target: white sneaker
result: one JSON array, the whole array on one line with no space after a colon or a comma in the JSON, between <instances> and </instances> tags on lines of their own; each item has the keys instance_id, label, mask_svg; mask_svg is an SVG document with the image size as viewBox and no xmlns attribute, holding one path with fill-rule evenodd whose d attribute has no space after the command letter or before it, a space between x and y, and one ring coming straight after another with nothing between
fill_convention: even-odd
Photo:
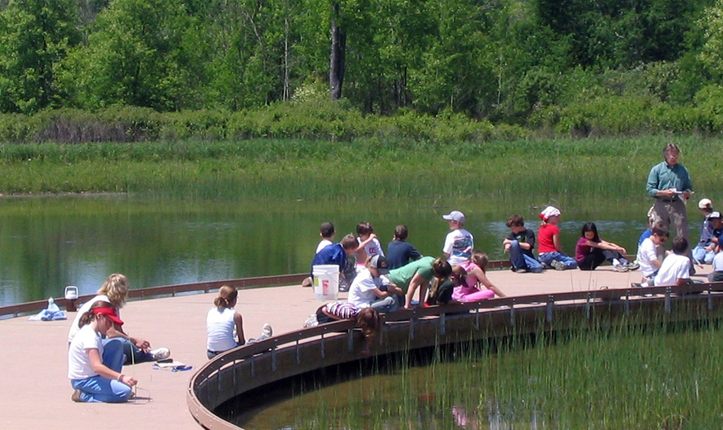
<instances>
[{"instance_id":1,"label":"white sneaker","mask_svg":"<svg viewBox=\"0 0 723 430\"><path fill-rule=\"evenodd\" d=\"M562 271L566 270L566 268L565 264L560 261L556 260L553 260L550 264L552 267L558 271Z\"/></svg>"},{"instance_id":2,"label":"white sneaker","mask_svg":"<svg viewBox=\"0 0 723 430\"><path fill-rule=\"evenodd\" d=\"M628 267L621 264L617 264L619 265L614 265L613 270L617 272L628 272L629 270L629 268Z\"/></svg>"},{"instance_id":3,"label":"white sneaker","mask_svg":"<svg viewBox=\"0 0 723 430\"><path fill-rule=\"evenodd\" d=\"M167 348L157 348L157 349L150 351L150 353L152 357L152 359L156 361L165 359L169 357L170 355L170 350Z\"/></svg>"},{"instance_id":4,"label":"white sneaker","mask_svg":"<svg viewBox=\"0 0 723 430\"><path fill-rule=\"evenodd\" d=\"M269 323L265 323L262 328L262 336L266 337L264 338L268 338L272 337L273 333L271 325Z\"/></svg>"}]
</instances>

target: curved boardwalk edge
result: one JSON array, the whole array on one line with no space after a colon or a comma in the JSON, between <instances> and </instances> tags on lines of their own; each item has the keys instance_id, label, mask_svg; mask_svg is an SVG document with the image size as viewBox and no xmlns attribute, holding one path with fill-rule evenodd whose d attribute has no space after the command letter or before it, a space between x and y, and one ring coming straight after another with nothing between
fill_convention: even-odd
<instances>
[{"instance_id":1,"label":"curved boardwalk edge","mask_svg":"<svg viewBox=\"0 0 723 430\"><path fill-rule=\"evenodd\" d=\"M707 283L676 287L658 287L642 289L605 289L594 291L534 295L496 299L478 303L414 309L385 315L386 323L381 335L372 347L372 355L380 355L443 344L497 337L569 328L582 322L604 322L608 324L623 324L626 317L632 313L648 318L663 314L668 321L682 321L721 318L723 313L723 283ZM225 421L214 414L213 410L224 402L260 386L321 368L370 357L362 354L363 337L350 321L339 321L308 329L291 332L252 345L239 347L218 356L199 369L190 379L187 394L187 403L190 413L199 424L208 429L240 429L235 425ZM643 297L651 293L656 297Z\"/></svg>"}]
</instances>

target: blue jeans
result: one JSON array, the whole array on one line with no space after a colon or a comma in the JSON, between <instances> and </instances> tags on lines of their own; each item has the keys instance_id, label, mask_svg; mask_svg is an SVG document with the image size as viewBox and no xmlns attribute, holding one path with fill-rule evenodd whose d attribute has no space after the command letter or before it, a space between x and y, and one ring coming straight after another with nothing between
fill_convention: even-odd
<instances>
[{"instance_id":1,"label":"blue jeans","mask_svg":"<svg viewBox=\"0 0 723 430\"><path fill-rule=\"evenodd\" d=\"M127 401L131 394L131 387L119 381L97 375L89 378L71 381L72 387L81 391L81 401L86 402L96 402L115 403ZM121 340L117 339L105 339L103 348L102 363L107 367L117 372L121 372L123 360L123 346Z\"/></svg>"},{"instance_id":2,"label":"blue jeans","mask_svg":"<svg viewBox=\"0 0 723 430\"><path fill-rule=\"evenodd\" d=\"M371 303L370 307L376 310L380 313L387 313L397 311L401 307L403 302L400 300L400 296L392 295L384 298L378 299Z\"/></svg>"},{"instance_id":3,"label":"blue jeans","mask_svg":"<svg viewBox=\"0 0 723 430\"><path fill-rule=\"evenodd\" d=\"M543 271L543 266L538 260L523 253L517 240L513 240L510 244L509 252L512 265L515 269L524 269L530 272L539 273Z\"/></svg>"},{"instance_id":4,"label":"blue jeans","mask_svg":"<svg viewBox=\"0 0 723 430\"><path fill-rule=\"evenodd\" d=\"M575 259L559 252L555 251L556 252L551 252L543 253L539 254L539 261L544 264L551 266L552 261L559 261L563 263L566 269L572 269L577 268L577 263Z\"/></svg>"},{"instance_id":5,"label":"blue jeans","mask_svg":"<svg viewBox=\"0 0 723 430\"><path fill-rule=\"evenodd\" d=\"M693 249L692 253L693 257L696 261L696 262L708 264L712 264L713 259L715 256L715 252L711 251L707 252L705 247L698 245Z\"/></svg>"},{"instance_id":6,"label":"blue jeans","mask_svg":"<svg viewBox=\"0 0 723 430\"><path fill-rule=\"evenodd\" d=\"M107 342L116 340L122 343L124 359L122 363L124 365L128 365L154 361L151 354L143 351L135 346L130 340L118 337L119 338L109 338L103 339L104 347L107 343Z\"/></svg>"}]
</instances>

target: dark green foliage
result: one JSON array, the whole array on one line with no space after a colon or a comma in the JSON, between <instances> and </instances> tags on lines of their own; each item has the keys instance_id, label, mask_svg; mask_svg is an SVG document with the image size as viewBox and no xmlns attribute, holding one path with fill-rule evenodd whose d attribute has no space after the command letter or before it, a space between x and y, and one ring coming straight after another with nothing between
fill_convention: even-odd
<instances>
[{"instance_id":1,"label":"dark green foliage","mask_svg":"<svg viewBox=\"0 0 723 430\"><path fill-rule=\"evenodd\" d=\"M206 139L242 136L288 136L340 139L405 130L411 110L433 123L452 114L475 119L487 130L510 125L537 128L539 133L644 133L649 131L718 132L717 122L696 103L697 93L711 85L723 85L723 5L721 0L686 1L682 0L392 0L384 2L341 0L333 4L325 0L286 0L268 3L249 0L103 0L83 1L11 0L0 12L0 112L33 114L50 108L95 111L117 105L175 113L164 117L161 125L132 126L134 131L99 133L96 122L77 132L60 124L40 132L6 124L6 139L110 140L196 137ZM343 86L338 111L345 117L327 121L328 107L313 107L311 112L294 112L311 91L316 101L329 100L330 34L333 17L344 37ZM613 125L613 116L629 109L642 111ZM76 113L82 125L98 115ZM704 98L711 104L718 93L707 92ZM435 139L435 131L426 130L420 134ZM490 132L472 132L473 140ZM369 120L367 115L392 116ZM598 111L603 105L613 112ZM49 121L45 113L39 122Z\"/></svg>"}]
</instances>

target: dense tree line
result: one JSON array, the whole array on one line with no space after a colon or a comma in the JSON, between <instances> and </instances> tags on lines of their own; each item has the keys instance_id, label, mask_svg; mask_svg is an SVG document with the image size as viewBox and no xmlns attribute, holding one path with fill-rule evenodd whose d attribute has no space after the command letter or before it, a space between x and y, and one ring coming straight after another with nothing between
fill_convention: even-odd
<instances>
[{"instance_id":1,"label":"dense tree line","mask_svg":"<svg viewBox=\"0 0 723 430\"><path fill-rule=\"evenodd\" d=\"M717 104L723 94L723 0L249 0L2 0L0 9L0 112L30 114L49 109L70 108L92 111L118 105L150 108L161 113L188 110L242 111L319 93L366 114L392 114L412 110L421 114L460 113L471 118L533 126L557 125L566 121L582 129L588 120L575 117L615 104L622 98L631 106L678 109Z\"/></svg>"}]
</instances>

